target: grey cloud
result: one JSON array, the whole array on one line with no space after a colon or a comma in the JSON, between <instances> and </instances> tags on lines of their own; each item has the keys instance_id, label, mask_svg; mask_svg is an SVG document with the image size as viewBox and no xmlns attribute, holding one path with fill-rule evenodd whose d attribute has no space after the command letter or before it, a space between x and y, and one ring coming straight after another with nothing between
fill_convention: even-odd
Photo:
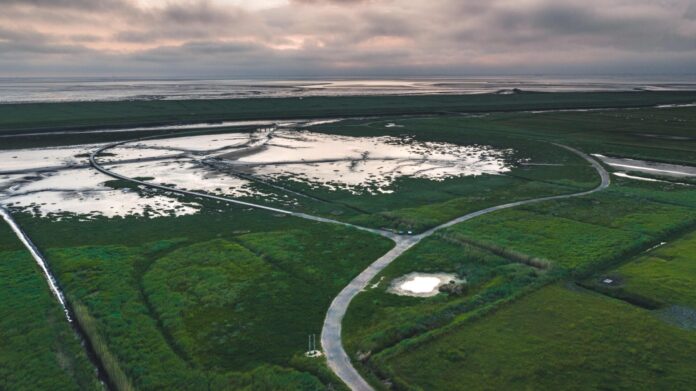
<instances>
[{"instance_id":1,"label":"grey cloud","mask_svg":"<svg viewBox=\"0 0 696 391\"><path fill-rule=\"evenodd\" d=\"M190 23L214 25L224 23L230 23L235 22L244 16L238 9L229 10L217 8L209 1L205 0L200 0L181 4L173 3L169 4L161 11L160 18L166 22L190 24Z\"/></svg>"},{"instance_id":2,"label":"grey cloud","mask_svg":"<svg viewBox=\"0 0 696 391\"><path fill-rule=\"evenodd\" d=\"M374 0L292 0L292 3L299 4L313 4L315 5L320 4L345 5L350 5L362 3L366 3L376 1Z\"/></svg>"},{"instance_id":3,"label":"grey cloud","mask_svg":"<svg viewBox=\"0 0 696 391\"><path fill-rule=\"evenodd\" d=\"M9 6L27 6L57 9L101 10L119 8L123 7L130 8L130 3L124 0L0 0L0 7Z\"/></svg>"},{"instance_id":4,"label":"grey cloud","mask_svg":"<svg viewBox=\"0 0 696 391\"><path fill-rule=\"evenodd\" d=\"M689 4L684 13L684 17L691 20L696 20L696 2L691 2L693 3Z\"/></svg>"},{"instance_id":5,"label":"grey cloud","mask_svg":"<svg viewBox=\"0 0 696 391\"><path fill-rule=\"evenodd\" d=\"M81 63L77 71L114 73L163 72L204 75L211 72L239 75L270 74L399 74L458 73L565 72L583 70L590 72L620 72L622 67L641 72L655 71L686 72L696 68L696 0L539 0L534 2L451 0L292 0L289 5L257 10L225 5L215 0L169 0L154 8L138 8L132 0L0 0L6 18L15 18L23 23L4 23L0 14L0 75L20 69L15 58L21 58L32 72L66 72L71 69L69 62L60 60L62 53ZM53 22L64 28L71 25L74 32L55 34L41 33L33 27ZM116 47L145 47L134 51L108 51L92 49L110 44ZM107 35L90 31L103 24Z\"/></svg>"}]
</instances>

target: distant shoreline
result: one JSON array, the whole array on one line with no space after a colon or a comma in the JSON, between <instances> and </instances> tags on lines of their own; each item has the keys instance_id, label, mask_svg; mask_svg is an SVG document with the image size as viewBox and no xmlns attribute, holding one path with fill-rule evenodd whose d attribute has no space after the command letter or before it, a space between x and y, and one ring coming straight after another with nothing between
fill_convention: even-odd
<instances>
[{"instance_id":1,"label":"distant shoreline","mask_svg":"<svg viewBox=\"0 0 696 391\"><path fill-rule=\"evenodd\" d=\"M668 77L664 76L642 77L527 77L501 76L497 77L424 77L381 79L360 78L304 79L199 79L79 78L0 78L0 104L79 102L160 101L217 100L259 98L357 97L366 96L474 95L491 93L534 92L620 92L643 91L661 92L672 91L696 91L696 76Z\"/></svg>"},{"instance_id":2,"label":"distant shoreline","mask_svg":"<svg viewBox=\"0 0 696 391\"><path fill-rule=\"evenodd\" d=\"M16 134L25 132L60 131L71 131L181 125L200 123L219 123L224 121L321 119L378 116L467 115L482 113L528 112L541 112L557 110L598 110L654 107L674 105L691 105L696 103L696 91L661 91L657 92L589 92L533 93L461 95L415 95L317 97L297 98L256 98L242 99L81 102L0 104L0 134Z\"/></svg>"}]
</instances>

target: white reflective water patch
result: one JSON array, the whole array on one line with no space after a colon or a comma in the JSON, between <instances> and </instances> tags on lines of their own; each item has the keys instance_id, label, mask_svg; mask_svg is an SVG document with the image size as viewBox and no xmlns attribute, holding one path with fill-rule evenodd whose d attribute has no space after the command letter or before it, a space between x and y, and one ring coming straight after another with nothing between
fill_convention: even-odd
<instances>
[{"instance_id":1,"label":"white reflective water patch","mask_svg":"<svg viewBox=\"0 0 696 391\"><path fill-rule=\"evenodd\" d=\"M89 219L99 216L107 217L144 216L154 217L167 216L177 216L193 214L200 210L200 205L194 203L184 204L173 198L158 195L150 197L142 197L135 191L125 190L79 191L46 191L14 196L4 199L3 203L10 207L23 209L38 217L55 217L59 218L63 215L79 215L85 219Z\"/></svg>"},{"instance_id":2,"label":"white reflective water patch","mask_svg":"<svg viewBox=\"0 0 696 391\"><path fill-rule=\"evenodd\" d=\"M428 293L434 291L435 289L441 282L440 278L434 277L421 276L417 276L412 279L401 284L400 288L405 291L415 293Z\"/></svg>"},{"instance_id":3,"label":"white reflective water patch","mask_svg":"<svg viewBox=\"0 0 696 391\"><path fill-rule=\"evenodd\" d=\"M88 153L100 146L96 144L80 145L64 147L51 147L26 149L4 150L0 150L0 172L40 169L46 167L54 167L82 165L88 164Z\"/></svg>"},{"instance_id":4,"label":"white reflective water patch","mask_svg":"<svg viewBox=\"0 0 696 391\"><path fill-rule=\"evenodd\" d=\"M643 172L658 175L676 177L696 177L696 167L683 165L670 164L658 162L616 157L609 157L599 154L594 154L592 155L600 159L603 163L629 171L638 172Z\"/></svg>"},{"instance_id":5,"label":"white reflective water patch","mask_svg":"<svg viewBox=\"0 0 696 391\"><path fill-rule=\"evenodd\" d=\"M177 150L200 151L207 151L213 149L217 149L225 147L237 147L249 142L251 135L250 133L228 133L226 134L220 134L180 137L147 140L136 143L128 144L129 147L162 148L169 148ZM108 152L114 152L113 149Z\"/></svg>"},{"instance_id":6,"label":"white reflective water patch","mask_svg":"<svg viewBox=\"0 0 696 391\"><path fill-rule=\"evenodd\" d=\"M78 168L32 174L23 176L2 193L2 204L12 208L27 211L38 217L60 217L66 215L78 215L82 218L89 219L97 216L110 217L123 217L131 215L156 217L161 216L178 216L196 213L201 207L196 203L183 203L177 198L161 195L143 196L133 189L114 189L104 184L113 179L90 168Z\"/></svg>"},{"instance_id":7,"label":"white reflective water patch","mask_svg":"<svg viewBox=\"0 0 696 391\"><path fill-rule=\"evenodd\" d=\"M668 182L666 181L660 180L652 178L642 177L638 176L634 176L623 172L614 172L613 175L624 178L651 182Z\"/></svg>"},{"instance_id":8,"label":"white reflective water patch","mask_svg":"<svg viewBox=\"0 0 696 391\"><path fill-rule=\"evenodd\" d=\"M356 193L387 193L394 190L389 188L400 177L424 178L437 181L455 177L502 173L510 170L504 159L511 150L500 150L485 146L471 145L464 146L449 143L423 142L404 137L351 137L301 131L280 130L274 133L270 141L253 153L240 156L237 152L221 154L220 158L227 159L232 166L253 174L272 179L285 179L305 182L315 186L321 186L331 189L343 189Z\"/></svg>"},{"instance_id":9,"label":"white reflective water patch","mask_svg":"<svg viewBox=\"0 0 696 391\"><path fill-rule=\"evenodd\" d=\"M429 297L437 295L441 286L453 282L458 284L466 281L459 278L454 274L448 273L422 273L414 272L392 280L388 292L395 294L404 296L425 297Z\"/></svg>"},{"instance_id":10,"label":"white reflective water patch","mask_svg":"<svg viewBox=\"0 0 696 391\"><path fill-rule=\"evenodd\" d=\"M624 178L629 179L641 181L654 182L673 184L684 186L692 186L691 184L678 182L669 181L652 178L637 176L632 175L622 172L614 172L613 175Z\"/></svg>"},{"instance_id":11,"label":"white reflective water patch","mask_svg":"<svg viewBox=\"0 0 696 391\"><path fill-rule=\"evenodd\" d=\"M252 183L248 180L224 173L217 172L191 159L176 159L151 162L143 162L105 166L116 173L130 178L147 177L146 182L174 187L178 189L193 191L200 191L220 195L238 197L258 195L272 198L272 195L260 192L251 187Z\"/></svg>"},{"instance_id":12,"label":"white reflective water patch","mask_svg":"<svg viewBox=\"0 0 696 391\"><path fill-rule=\"evenodd\" d=\"M133 144L122 147L117 147L109 149L107 153L100 155L100 161L105 162L111 162L125 160L145 159L164 158L178 156L185 152L178 150L169 150L165 148L150 148Z\"/></svg>"}]
</instances>

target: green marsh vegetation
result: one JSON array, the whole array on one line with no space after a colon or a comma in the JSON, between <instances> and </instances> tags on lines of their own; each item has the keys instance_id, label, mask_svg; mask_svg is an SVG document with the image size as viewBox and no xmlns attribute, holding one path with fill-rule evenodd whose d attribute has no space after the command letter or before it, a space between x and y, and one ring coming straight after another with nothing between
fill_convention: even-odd
<instances>
[{"instance_id":1,"label":"green marsh vegetation","mask_svg":"<svg viewBox=\"0 0 696 391\"><path fill-rule=\"evenodd\" d=\"M94 368L87 358L78 338L67 321L59 304L51 294L40 270L31 256L24 248L6 224L2 222L0 226L0 236L4 239L0 247L0 329L0 389L13 390L59 389L64 390L97 390L101 388Z\"/></svg>"},{"instance_id":2,"label":"green marsh vegetation","mask_svg":"<svg viewBox=\"0 0 696 391\"><path fill-rule=\"evenodd\" d=\"M372 286L353 301L344 321L344 346L351 356L365 361L368 357L409 338L448 324L463 314L499 301L508 300L519 292L539 284L547 279L547 271L518 263L477 247L437 235L426 239L407 252L383 271ZM466 280L466 293L462 295L441 294L427 299L417 297L399 296L388 291L392 280L414 271L425 273L451 273Z\"/></svg>"},{"instance_id":3,"label":"green marsh vegetation","mask_svg":"<svg viewBox=\"0 0 696 391\"><path fill-rule=\"evenodd\" d=\"M383 371L388 374L398 389L578 389L664 389L689 390L696 380L692 364L696 354L696 334L673 326L659 319L650 311L579 288L570 289L562 285L551 285L522 298L482 317L464 321L457 327L429 337L428 343L401 345L376 357Z\"/></svg>"},{"instance_id":4,"label":"green marsh vegetation","mask_svg":"<svg viewBox=\"0 0 696 391\"><path fill-rule=\"evenodd\" d=\"M385 96L347 97L272 98L219 100L145 101L95 102L8 104L0 106L0 129L4 132L20 132L30 130L55 130L103 127L116 127L152 125L206 121L272 119L385 115L411 115L456 112L485 112L577 108L645 107L663 104L694 103L696 92L613 92L609 93L523 93L511 95L486 94L482 95Z\"/></svg>"},{"instance_id":5,"label":"green marsh vegetation","mask_svg":"<svg viewBox=\"0 0 696 391\"><path fill-rule=\"evenodd\" d=\"M357 358L357 352L379 352L394 346L410 346L418 336L455 326L459 320L485 312L553 281L593 275L621 263L661 241L683 234L696 227L696 209L687 205L654 201L623 190L632 188L630 183L625 182L611 190L584 197L538 203L497 212L445 229L411 249L379 275L376 280L387 286L394 277L412 272L452 272L471 280L472 288L467 296L453 298L442 295L427 299L398 297L387 292L384 288L371 290L358 296L352 304L346 317L345 338L350 354ZM371 359L364 367L385 376L384 369ZM671 184L650 184L653 192L658 193L661 185L671 189ZM645 184L639 183L644 190Z\"/></svg>"},{"instance_id":6,"label":"green marsh vegetation","mask_svg":"<svg viewBox=\"0 0 696 391\"><path fill-rule=\"evenodd\" d=\"M501 388L538 384L554 388L562 384L564 370L585 389L605 384L627 387L693 384L693 375L684 365L694 359L693 337L642 308L595 293L569 290L563 284L542 288L553 281L594 278L618 267L616 273L626 273L625 290L669 304L690 305L690 296L681 293L690 282L688 262L665 265L629 261L660 240L670 241L693 228L696 200L693 189L678 184L641 182L614 177L612 187L590 197L536 204L483 216L440 233L420 243L385 270L373 283L382 282L357 297L344 321L344 341L347 351L367 374L390 379L400 388L480 388L489 383ZM112 376L137 389L185 388L250 389L317 389L340 386L321 361L302 358L308 333L318 333L330 299L356 274L389 249L391 243L363 232L195 199L205 205L199 214L174 218L65 219L54 221L19 215L18 220L48 257L72 304L81 309ZM371 196L311 189L290 180L277 183L324 201L302 199L292 208L370 226L419 231L474 210L515 200L587 190L600 183L593 169L581 159L549 142L572 145L586 152L688 164L696 164L695 108L544 113L494 113L483 116L454 115L445 111L509 110L564 107L586 99L585 107L694 102L694 94L639 94L571 95L528 94L477 103L460 97L395 98L378 107L369 99L284 101L274 113L255 100L242 115L237 102L194 103L184 102L123 102L113 107L106 104L26 105L0 123L5 132L46 128L35 113L44 111L60 127L122 126L206 120L304 116L337 116L349 113L405 113L415 105L439 116L355 120L317 127L314 131L358 136L405 135L424 141L441 141L515 149L513 170L503 175L461 178L437 182L413 179L397 180L394 193ZM454 273L467 278L468 291L462 296L439 295L428 299L395 296L385 291L391 279L413 271ZM84 143L132 137L132 134L67 136ZM7 149L33 139L25 138L2 145ZM475 382L478 370L493 383ZM542 166L517 165L523 157ZM650 282L659 275L669 289ZM690 251L687 244L675 248L675 254ZM626 335L617 335L623 324L630 324ZM661 334L653 342L647 330ZM655 250L649 255L670 258ZM0 245L11 242L0 234ZM390 121L404 127L384 127Z\"/></svg>"},{"instance_id":7,"label":"green marsh vegetation","mask_svg":"<svg viewBox=\"0 0 696 391\"><path fill-rule=\"evenodd\" d=\"M493 213L452 227L412 248L373 281L388 285L395 275L418 271L453 271L472 256L470 250L451 251L447 246L465 246L500 257L509 263L536 264L524 284L512 285L508 296L486 300L485 290L473 289L471 301L483 299L478 306L459 306L460 311L441 318L443 303L454 300L442 294L432 298L401 298L376 289L361 294L353 302L346 317L344 332L347 350L360 370L379 388L390 382L396 389L494 389L535 387L556 388L574 384L583 389L605 386L612 388L660 388L687 389L696 376L687 363L696 358L693 333L685 324L693 325L692 272L693 235L646 253L654 245L665 241L672 242L696 228L696 196L692 187L674 183L690 180L659 178L667 182L646 182L612 176L612 186L603 192L579 198L544 202ZM527 113L493 114L487 117L453 120L469 132L478 132L484 137L527 137L544 142L552 141L574 146L586 152L682 164L696 164L696 139L692 133L696 122L696 110L690 108L594 112L531 114ZM602 287L605 276L614 279L615 286ZM650 311L655 308L672 309L674 305L685 311ZM558 279L567 283L539 289ZM602 293L583 290L575 280ZM487 270L490 261L475 270ZM431 241L447 241L435 247Z\"/></svg>"},{"instance_id":8,"label":"green marsh vegetation","mask_svg":"<svg viewBox=\"0 0 696 391\"><path fill-rule=\"evenodd\" d=\"M613 194L600 194L574 199L547 202L494 213L451 228L447 231L490 246L495 246L549 260L554 265L575 271L591 271L595 268L623 259L628 255L647 248L676 232L692 227L696 222L696 211L685 207L618 197Z\"/></svg>"},{"instance_id":9,"label":"green marsh vegetation","mask_svg":"<svg viewBox=\"0 0 696 391\"><path fill-rule=\"evenodd\" d=\"M337 292L371 262L390 248L391 241L348 228L305 221L242 208L223 207L214 204L197 215L150 219L143 218L101 219L86 222L68 218L47 224L25 215L18 216L28 232L45 252L70 301L81 310L81 320L88 323L87 330L112 378L121 379L121 383L145 390L166 388L187 389L323 389L329 385L340 388L340 384L318 359L314 362L303 357L308 333L319 334L326 309Z\"/></svg>"},{"instance_id":10,"label":"green marsh vegetation","mask_svg":"<svg viewBox=\"0 0 696 391\"><path fill-rule=\"evenodd\" d=\"M662 308L670 306L684 306L696 312L696 295L693 288L696 283L696 233L691 233L672 242L666 243L630 260L619 267L587 281L588 286L615 297L637 303L647 303L657 308ZM613 282L608 284L602 281L608 277Z\"/></svg>"}]
</instances>

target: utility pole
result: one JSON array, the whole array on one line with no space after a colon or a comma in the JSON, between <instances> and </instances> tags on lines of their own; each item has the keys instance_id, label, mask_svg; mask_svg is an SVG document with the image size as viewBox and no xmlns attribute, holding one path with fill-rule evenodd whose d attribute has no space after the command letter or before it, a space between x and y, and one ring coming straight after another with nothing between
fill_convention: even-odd
<instances>
[{"instance_id":1,"label":"utility pole","mask_svg":"<svg viewBox=\"0 0 696 391\"><path fill-rule=\"evenodd\" d=\"M309 334L308 337L308 351L304 354L308 357L318 357L322 355L321 350L320 352L317 348L316 341L316 334Z\"/></svg>"}]
</instances>

